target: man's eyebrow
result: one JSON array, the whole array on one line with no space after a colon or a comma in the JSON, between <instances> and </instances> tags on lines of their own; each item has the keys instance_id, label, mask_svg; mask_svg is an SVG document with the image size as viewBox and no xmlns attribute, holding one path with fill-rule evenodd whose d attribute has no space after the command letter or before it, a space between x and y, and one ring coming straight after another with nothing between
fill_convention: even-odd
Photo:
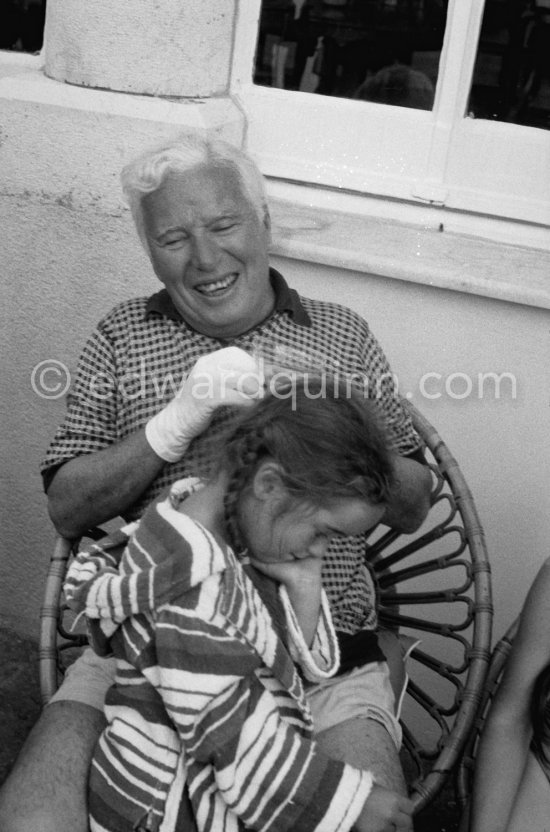
<instances>
[{"instance_id":1,"label":"man's eyebrow","mask_svg":"<svg viewBox=\"0 0 550 832\"><path fill-rule=\"evenodd\" d=\"M222 219L235 218L241 217L245 215L245 212L234 207L223 209L219 210L216 215L211 218L208 222L215 222Z\"/></svg>"},{"instance_id":2,"label":"man's eyebrow","mask_svg":"<svg viewBox=\"0 0 550 832\"><path fill-rule=\"evenodd\" d=\"M157 235L157 238L159 238L167 234L168 234L176 232L181 231L181 226L175 225L177 226L175 226L160 230Z\"/></svg>"},{"instance_id":3,"label":"man's eyebrow","mask_svg":"<svg viewBox=\"0 0 550 832\"><path fill-rule=\"evenodd\" d=\"M213 216L204 220L203 225L208 226L213 225L218 222L228 220L236 220L241 219L245 216L245 212L235 207L229 207L226 209L221 209ZM158 241L162 240L162 238L173 233L184 232L187 230L180 224L176 224L176 225L165 228L159 231L154 235L154 239Z\"/></svg>"},{"instance_id":4,"label":"man's eyebrow","mask_svg":"<svg viewBox=\"0 0 550 832\"><path fill-rule=\"evenodd\" d=\"M166 242L183 240L187 237L187 233L185 229L180 226L174 226L158 232L153 237L154 242L162 246Z\"/></svg>"}]
</instances>

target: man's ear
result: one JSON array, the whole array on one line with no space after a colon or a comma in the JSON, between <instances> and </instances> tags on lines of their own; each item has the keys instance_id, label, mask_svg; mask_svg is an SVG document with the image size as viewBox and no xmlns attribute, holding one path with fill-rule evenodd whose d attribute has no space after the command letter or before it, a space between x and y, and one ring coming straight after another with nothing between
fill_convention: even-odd
<instances>
[{"instance_id":1,"label":"man's ear","mask_svg":"<svg viewBox=\"0 0 550 832\"><path fill-rule=\"evenodd\" d=\"M253 477L252 486L253 496L262 501L274 500L279 500L286 496L286 492L281 475L282 471L281 466L272 460L266 460L261 462Z\"/></svg>"}]
</instances>

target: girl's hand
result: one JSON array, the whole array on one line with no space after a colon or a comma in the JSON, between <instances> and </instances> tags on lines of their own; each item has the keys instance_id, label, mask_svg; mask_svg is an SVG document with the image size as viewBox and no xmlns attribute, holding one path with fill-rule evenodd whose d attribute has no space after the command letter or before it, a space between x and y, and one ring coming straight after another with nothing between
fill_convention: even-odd
<instances>
[{"instance_id":1,"label":"girl's hand","mask_svg":"<svg viewBox=\"0 0 550 832\"><path fill-rule=\"evenodd\" d=\"M303 558L295 558L291 560L268 562L250 558L250 564L260 572L291 589L314 592L316 587L321 585L322 558L310 556Z\"/></svg>"},{"instance_id":2,"label":"girl's hand","mask_svg":"<svg viewBox=\"0 0 550 832\"><path fill-rule=\"evenodd\" d=\"M412 832L413 828L412 816L413 806L412 801L381 786L375 784L372 789L354 828L361 832Z\"/></svg>"},{"instance_id":3,"label":"girl's hand","mask_svg":"<svg viewBox=\"0 0 550 832\"><path fill-rule=\"evenodd\" d=\"M251 558L250 563L259 571L278 582L284 585L306 644L310 646L314 638L317 627L321 605L322 585L321 577L322 563L322 558L311 556L305 558L271 562L259 561Z\"/></svg>"}]
</instances>

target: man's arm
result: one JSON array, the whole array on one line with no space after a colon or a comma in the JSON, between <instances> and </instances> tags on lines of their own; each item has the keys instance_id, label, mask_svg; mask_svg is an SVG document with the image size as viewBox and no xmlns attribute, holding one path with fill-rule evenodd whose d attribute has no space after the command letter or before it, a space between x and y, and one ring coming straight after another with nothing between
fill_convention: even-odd
<instances>
[{"instance_id":1,"label":"man's arm","mask_svg":"<svg viewBox=\"0 0 550 832\"><path fill-rule=\"evenodd\" d=\"M165 463L152 449L145 436L145 429L141 429L123 440L97 452L78 456L62 465L55 474L47 492L49 513L57 532L68 538L78 537L91 528L125 512L142 494L160 472Z\"/></svg>"},{"instance_id":2,"label":"man's arm","mask_svg":"<svg viewBox=\"0 0 550 832\"><path fill-rule=\"evenodd\" d=\"M0 792L0 827L3 832L88 832L87 795L88 770L93 749L105 722L102 712L79 702L60 701L47 706L27 739L14 767Z\"/></svg>"},{"instance_id":3,"label":"man's arm","mask_svg":"<svg viewBox=\"0 0 550 832\"><path fill-rule=\"evenodd\" d=\"M183 456L192 440L206 430L216 409L221 406L245 407L253 404L262 390L262 380L255 361L250 355L235 347L228 347L214 352L199 359L176 396L141 429L122 440L102 449L76 457L63 464L55 474L48 490L49 511L54 524L59 533L67 537L77 537L90 528L125 512L142 494L160 472L166 462L175 462ZM116 425L110 425L111 432L115 431Z\"/></svg>"},{"instance_id":4,"label":"man's arm","mask_svg":"<svg viewBox=\"0 0 550 832\"><path fill-rule=\"evenodd\" d=\"M394 454L392 458L395 481L395 485L385 513L382 518L382 522L398 532L411 533L418 529L426 517L430 509L431 502L430 498L432 483L432 477L429 467L409 457Z\"/></svg>"},{"instance_id":5,"label":"man's arm","mask_svg":"<svg viewBox=\"0 0 550 832\"><path fill-rule=\"evenodd\" d=\"M396 389L397 380L379 343L365 321L366 330L362 350L363 379L368 383L369 394L375 398L383 417L389 441L395 450L393 460L396 486L382 522L398 532L411 533L417 530L429 512L432 478L428 467L423 458L422 443L413 426L411 415Z\"/></svg>"}]
</instances>

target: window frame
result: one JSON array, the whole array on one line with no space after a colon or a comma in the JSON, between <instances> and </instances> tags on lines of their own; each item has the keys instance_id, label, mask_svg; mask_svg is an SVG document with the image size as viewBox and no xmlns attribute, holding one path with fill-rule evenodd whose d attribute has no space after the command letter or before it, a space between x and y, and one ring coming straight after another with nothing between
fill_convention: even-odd
<instances>
[{"instance_id":1,"label":"window frame","mask_svg":"<svg viewBox=\"0 0 550 832\"><path fill-rule=\"evenodd\" d=\"M468 117L467 108L484 11L484 0L450 0L433 111L426 111L258 86L252 82L261 0L238 3L230 89L245 114L247 122L247 146L267 176L415 204L442 206L452 210L550 226L550 130Z\"/></svg>"}]
</instances>

